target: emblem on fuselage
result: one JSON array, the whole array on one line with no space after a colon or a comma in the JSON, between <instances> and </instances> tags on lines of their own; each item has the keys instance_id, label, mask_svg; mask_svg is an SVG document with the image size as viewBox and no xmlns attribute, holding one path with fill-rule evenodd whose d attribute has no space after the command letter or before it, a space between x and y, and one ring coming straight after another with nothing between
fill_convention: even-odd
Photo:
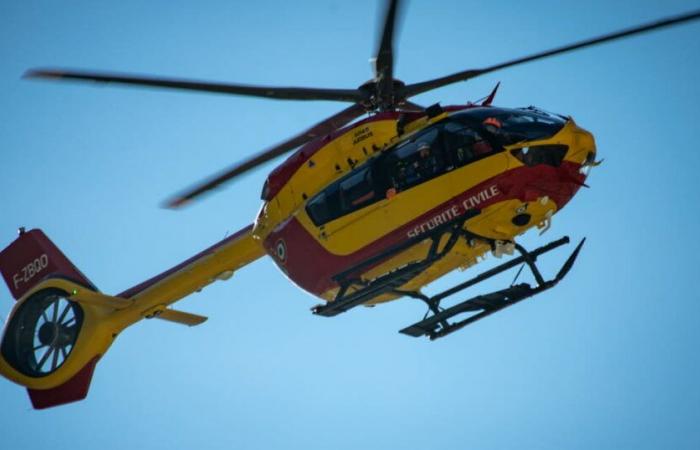
<instances>
[{"instance_id":1,"label":"emblem on fuselage","mask_svg":"<svg viewBox=\"0 0 700 450\"><path fill-rule=\"evenodd\" d=\"M285 263L287 258L287 251L286 244L283 239L279 239L281 240L278 240L275 246L275 252L278 259L281 263Z\"/></svg>"}]
</instances>

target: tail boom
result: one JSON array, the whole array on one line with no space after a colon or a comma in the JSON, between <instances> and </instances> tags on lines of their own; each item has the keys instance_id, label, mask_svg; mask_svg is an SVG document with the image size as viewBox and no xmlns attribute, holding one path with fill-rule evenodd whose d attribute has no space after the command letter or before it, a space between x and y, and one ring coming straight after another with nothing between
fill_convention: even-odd
<instances>
[{"instance_id":1,"label":"tail boom","mask_svg":"<svg viewBox=\"0 0 700 450\"><path fill-rule=\"evenodd\" d=\"M41 230L21 231L19 237L0 253L0 271L12 295L16 302L5 325L0 346L0 374L17 383L27 387L34 407L40 409L83 399L87 394L95 366L122 330L143 318L157 318L190 326L197 325L205 321L205 317L168 308L171 304L217 280L229 279L236 270L264 256L264 250L252 236L252 226L249 226L168 270L115 296L100 293L90 280L75 267Z\"/></svg>"}]
</instances>

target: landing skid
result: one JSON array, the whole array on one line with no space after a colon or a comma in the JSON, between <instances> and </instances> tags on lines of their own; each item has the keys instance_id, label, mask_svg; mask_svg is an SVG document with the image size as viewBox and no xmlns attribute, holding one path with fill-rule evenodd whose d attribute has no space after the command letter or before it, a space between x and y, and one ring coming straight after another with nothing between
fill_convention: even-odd
<instances>
[{"instance_id":1,"label":"landing skid","mask_svg":"<svg viewBox=\"0 0 700 450\"><path fill-rule=\"evenodd\" d=\"M436 229L430 236L406 242L336 276L336 280L340 287L335 299L329 303L313 306L312 311L315 315L334 316L367 302L381 295L388 293L419 299L428 305L429 310L424 319L399 331L413 337L427 336L432 340L445 336L487 316L551 288L564 278L573 265L586 239L580 242L553 279L545 281L535 263L537 257L570 242L567 236L529 252L518 244L514 244L520 255L471 279L430 297L419 292L398 290L399 288L450 252L459 238L487 240L494 247L495 243L465 231L462 224L470 217L464 217L459 220ZM477 296L445 309L440 305L443 300L466 289L523 263L528 265L537 283L534 287L526 283L514 284L504 289L487 294ZM386 258L424 239L431 239L431 245L427 255L423 260L412 263L370 281L363 280L355 274L381 259ZM464 313L473 313L470 317L458 321L450 322L454 317ZM439 249L440 242L445 233L449 236L447 242ZM349 287L356 287L355 291L348 293ZM473 211L469 216L479 214Z\"/></svg>"},{"instance_id":2,"label":"landing skid","mask_svg":"<svg viewBox=\"0 0 700 450\"><path fill-rule=\"evenodd\" d=\"M553 279L545 281L535 263L537 257L562 245L569 243L569 237L564 237L530 252L516 244L517 249L521 255L456 286L431 297L426 296L419 293L406 293L406 295L422 300L428 305L430 315L423 320L401 330L401 333L414 337L427 336L432 340L445 336L485 317L551 288L564 278L573 265L585 241L585 238L580 242ZM533 287L526 283L522 283L497 291L471 298L446 309L440 307L441 301L476 284L514 267L522 263L526 263L537 281L537 285ZM470 317L452 323L448 320L463 313L474 313Z\"/></svg>"}]
</instances>

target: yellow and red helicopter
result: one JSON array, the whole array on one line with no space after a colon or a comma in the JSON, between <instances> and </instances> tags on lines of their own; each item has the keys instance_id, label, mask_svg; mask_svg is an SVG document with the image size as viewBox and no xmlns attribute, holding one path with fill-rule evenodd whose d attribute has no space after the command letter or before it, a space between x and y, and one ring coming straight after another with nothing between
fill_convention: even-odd
<instances>
[{"instance_id":1,"label":"yellow and red helicopter","mask_svg":"<svg viewBox=\"0 0 700 450\"><path fill-rule=\"evenodd\" d=\"M173 309L169 305L218 280L229 279L236 270L268 254L291 281L325 302L312 308L313 314L331 317L360 305L370 306L406 297L422 300L429 309L424 318L400 331L408 336L440 338L486 316L553 287L567 275L584 243L580 242L553 278L542 276L535 262L539 256L569 242L567 236L528 252L515 239L531 228L547 229L554 214L560 211L585 183L589 170L597 164L594 135L578 126L571 117L534 108L505 108L492 106L499 85L482 101L463 105L422 107L408 99L424 92L517 65L700 18L699 10L478 69L468 70L411 85L394 78L393 44L399 0L390 0L374 58L374 78L355 89L333 89L253 86L65 70L41 69L28 71L28 77L126 84L289 100L347 101L352 105L280 144L260 152L173 198L167 205L177 208L277 157L292 152L290 156L269 174L262 189L263 205L253 223L167 271L115 295L104 294L39 230L20 229L19 237L0 253L0 271L16 301L4 328L0 350L0 374L28 389L34 408L46 408L85 398L96 364L122 330L144 318L156 318L191 326L203 323L207 318ZM519 283L447 306L442 301L499 273L527 264L537 284ZM489 251L495 256L514 255L510 260L433 296L424 295L421 288L455 269L475 266Z\"/></svg>"}]
</instances>

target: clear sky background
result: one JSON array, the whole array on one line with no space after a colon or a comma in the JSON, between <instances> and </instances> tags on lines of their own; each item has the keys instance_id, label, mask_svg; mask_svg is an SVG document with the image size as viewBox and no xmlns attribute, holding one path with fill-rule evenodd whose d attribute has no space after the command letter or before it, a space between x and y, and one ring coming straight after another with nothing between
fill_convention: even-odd
<instances>
[{"instance_id":1,"label":"clear sky background","mask_svg":"<svg viewBox=\"0 0 700 450\"><path fill-rule=\"evenodd\" d=\"M452 104L481 98L499 81L503 82L495 104L512 107L533 105L569 115L595 134L604 165L593 171L588 184L556 218L547 235L528 234L520 241L531 248L564 235L589 239L569 277L555 289L436 342L399 335L396 331L422 317L424 307L411 299L330 318L313 317L308 310L317 301L289 283L267 258L177 305L211 318L194 329L158 321L142 322L123 333L98 365L87 401L45 411L32 411L24 389L0 379L0 446L4 449L72 448L265 449L483 449L700 448L700 350L698 275L700 68L700 22L511 69L416 97L416 102ZM64 67L108 70L249 83L353 88L369 78L379 7L375 1L145 2L46 2L2 0L0 12L0 246L10 244L18 226L41 227L104 292L116 293L174 264L251 222L260 206L259 195L269 164L180 213L157 207L167 196L236 160L282 140L344 107L336 103L274 101L215 95L20 80L23 71L33 67ZM398 39L396 77L414 82L503 60L699 7L698 1L592 1L483 2L414 0L408 4ZM431 293L493 264L492 257L481 268L447 277L429 288ZM553 276L567 252L543 258L543 271ZM0 288L0 313L4 320L13 303L8 291ZM512 281L508 275L480 289L498 288Z\"/></svg>"}]
</instances>

